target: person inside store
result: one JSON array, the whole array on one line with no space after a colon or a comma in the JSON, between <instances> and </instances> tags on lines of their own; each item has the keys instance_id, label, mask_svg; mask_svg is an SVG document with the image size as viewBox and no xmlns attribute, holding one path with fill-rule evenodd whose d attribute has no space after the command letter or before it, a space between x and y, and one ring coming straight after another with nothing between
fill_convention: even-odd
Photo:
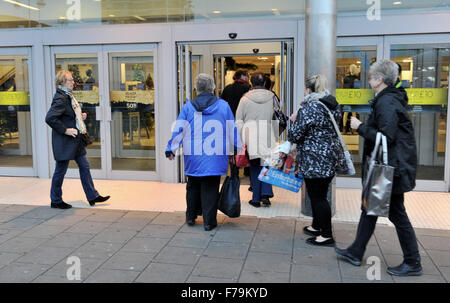
<instances>
[{"instance_id":1,"label":"person inside store","mask_svg":"<svg viewBox=\"0 0 450 303\"><path fill-rule=\"evenodd\" d=\"M217 227L217 215L220 180L221 176L227 174L229 158L229 154L235 154L241 149L241 141L235 123L233 114L227 102L213 94L215 86L212 76L208 74L200 73L195 80L195 86L198 96L183 106L176 122L172 136L168 143L165 154L169 160L173 160L178 149L183 146L185 169L184 173L187 177L186 196L187 207L186 212L186 223L190 226L195 225L195 220L201 212L203 216L204 231L209 231ZM211 131L201 131L208 128L212 126ZM212 145L211 137L215 138Z\"/></svg>"},{"instance_id":2,"label":"person inside store","mask_svg":"<svg viewBox=\"0 0 450 303\"><path fill-rule=\"evenodd\" d=\"M50 108L46 116L45 121L52 129L52 145L53 153L56 163L52 179L50 195L52 208L67 209L73 207L62 200L62 185L70 160L75 160L79 168L81 183L88 201L91 206L108 200L110 196L101 196L95 188L90 171L90 164L87 158L85 144L83 138L87 133L86 127L84 121L86 118L87 114L82 112L80 105L74 97L72 91L74 84L72 73L66 70L60 70L55 77L55 83L57 88Z\"/></svg>"},{"instance_id":3,"label":"person inside store","mask_svg":"<svg viewBox=\"0 0 450 303\"><path fill-rule=\"evenodd\" d=\"M236 111L242 96L250 90L250 86L248 82L249 81L248 74L247 70L238 69L234 74L233 78L234 82L226 86L223 91L220 97L224 100L228 102L234 116L236 116Z\"/></svg>"},{"instance_id":4,"label":"person inside store","mask_svg":"<svg viewBox=\"0 0 450 303\"><path fill-rule=\"evenodd\" d=\"M243 143L246 144L250 162L250 179L252 191L252 199L248 203L255 207L266 206L270 206L272 201L268 200L274 196L271 184L261 182L258 178L259 174L266 159L270 156L271 150L275 145L278 140L278 131L275 131L272 121L275 109L274 104L274 93L268 90L264 86L265 79L263 73L256 72L251 75L251 81L252 89L243 96L240 101L236 113L236 121Z\"/></svg>"},{"instance_id":5,"label":"person inside store","mask_svg":"<svg viewBox=\"0 0 450 303\"><path fill-rule=\"evenodd\" d=\"M358 68L355 64L351 64L349 67L349 71L343 80L343 88L346 89L354 89L355 87L355 81L361 80L360 79L360 73L358 73ZM346 123L345 125L345 129L344 133L347 134L352 134L351 128L350 125L351 118L354 114L351 112L347 112L346 116L344 113ZM359 114L355 113L356 116L359 120Z\"/></svg>"},{"instance_id":6,"label":"person inside store","mask_svg":"<svg viewBox=\"0 0 450 303\"><path fill-rule=\"evenodd\" d=\"M403 261L400 265L387 268L387 272L392 275L401 276L422 275L421 261L416 236L405 209L404 202L404 193L412 190L415 186L417 159L417 153L413 125L406 110L407 102L404 92L395 87L398 75L398 66L394 62L387 60L382 60L374 63L369 69L369 83L375 94L375 98L369 102L371 106L371 112L366 123L362 123L356 118L352 116L351 125L364 139L362 174L363 178L367 173L366 162L374 147L377 132L381 132L387 138L388 146L388 165L395 167L388 219L394 224L403 253ZM363 207L354 243L344 249L335 248L337 255L355 266L360 266L368 243L374 232L378 216L368 216Z\"/></svg>"},{"instance_id":7,"label":"person inside store","mask_svg":"<svg viewBox=\"0 0 450 303\"><path fill-rule=\"evenodd\" d=\"M250 90L249 78L248 71L241 69L237 69L233 76L233 83L226 86L223 91L220 97L224 100L227 101L232 111L234 118L236 115L236 111L242 96ZM250 172L248 167L244 167L244 176L250 176ZM249 190L252 190L251 185Z\"/></svg>"},{"instance_id":8,"label":"person inside store","mask_svg":"<svg viewBox=\"0 0 450 303\"><path fill-rule=\"evenodd\" d=\"M318 246L334 246L335 242L332 232L331 213L331 207L327 197L330 184L335 175L335 171L339 161L342 168L344 159L338 135L329 114L328 109L333 115L337 125L341 118L341 113L337 99L328 92L328 81L324 75L315 75L307 78L305 82L305 97L298 111L291 116L292 126L288 132L288 141L297 145L297 161L306 186L306 189L311 201L312 215L312 226L305 226L303 230L305 234L312 236L306 240L307 244Z\"/></svg>"}]
</instances>

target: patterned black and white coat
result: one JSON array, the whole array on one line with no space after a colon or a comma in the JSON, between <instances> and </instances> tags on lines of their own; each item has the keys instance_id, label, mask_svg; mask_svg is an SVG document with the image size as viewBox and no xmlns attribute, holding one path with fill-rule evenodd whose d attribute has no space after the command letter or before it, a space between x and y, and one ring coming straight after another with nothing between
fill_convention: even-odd
<instances>
[{"instance_id":1,"label":"patterned black and white coat","mask_svg":"<svg viewBox=\"0 0 450 303\"><path fill-rule=\"evenodd\" d=\"M329 108L335 119L338 126L342 115L338 103L335 98L326 91L322 93L312 93L305 97L305 101L301 105L294 123L288 132L288 141L297 144L297 162L304 178L326 178L334 176L338 164L341 166L345 165L345 160L342 147L335 129L327 111L323 106L314 101L320 101Z\"/></svg>"}]
</instances>

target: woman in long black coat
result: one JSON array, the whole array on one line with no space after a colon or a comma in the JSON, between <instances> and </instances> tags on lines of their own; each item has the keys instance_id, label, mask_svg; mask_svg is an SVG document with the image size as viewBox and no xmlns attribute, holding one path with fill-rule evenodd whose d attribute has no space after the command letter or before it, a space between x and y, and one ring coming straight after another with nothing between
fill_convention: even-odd
<instances>
[{"instance_id":1,"label":"woman in long black coat","mask_svg":"<svg viewBox=\"0 0 450 303\"><path fill-rule=\"evenodd\" d=\"M90 165L87 158L85 146L82 139L82 134L86 134L86 127L83 121L86 117L86 114L81 112L81 107L72 95L72 91L74 84L72 75L69 71L63 70L56 75L55 81L57 89L50 108L46 116L46 122L52 129L52 146L54 157L56 161L55 171L53 175L50 195L51 199L51 207L65 209L72 207L63 201L62 196L62 185L70 160L75 160L79 167L80 177L85 194L91 206L99 202L103 202L109 199L109 196L104 197L100 195L95 188L93 182L90 172Z\"/></svg>"},{"instance_id":2,"label":"woman in long black coat","mask_svg":"<svg viewBox=\"0 0 450 303\"><path fill-rule=\"evenodd\" d=\"M369 101L372 111L366 123L362 123L353 116L351 120L351 127L356 130L364 139L363 164L363 179L366 175L366 162L374 147L377 132L381 132L387 138L388 146L388 165L395 167L389 214L389 219L395 226L402 250L404 259L403 263L395 267L388 267L387 272L392 275L402 276L413 275L422 275L422 270L418 246L414 230L406 213L404 205L404 193L412 190L415 186L417 155L413 126L406 109L408 101L405 91L394 87L398 74L398 67L393 61L383 60L373 64L369 71L369 82L375 94L375 98ZM367 244L375 229L377 217L367 215L363 208L355 241L346 249L335 248L337 254L354 265L360 266Z\"/></svg>"}]
</instances>

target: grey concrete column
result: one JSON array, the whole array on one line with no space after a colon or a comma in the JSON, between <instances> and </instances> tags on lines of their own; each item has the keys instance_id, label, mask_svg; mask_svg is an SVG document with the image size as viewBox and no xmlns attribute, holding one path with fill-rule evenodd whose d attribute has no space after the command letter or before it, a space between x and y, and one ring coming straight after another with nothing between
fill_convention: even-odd
<instances>
[{"instance_id":1,"label":"grey concrete column","mask_svg":"<svg viewBox=\"0 0 450 303\"><path fill-rule=\"evenodd\" d=\"M328 79L330 91L334 96L336 84L336 29L337 25L336 0L307 0L306 3L305 52L305 77L317 74L324 74Z\"/></svg>"},{"instance_id":2,"label":"grey concrete column","mask_svg":"<svg viewBox=\"0 0 450 303\"><path fill-rule=\"evenodd\" d=\"M336 0L306 0L305 53L305 79L312 75L321 74L325 75L328 81L330 94L335 95L336 81L336 29L337 25L336 8ZM307 216L312 216L311 202L307 193L305 184L303 184L301 198L301 213ZM331 207L332 215L335 215L336 205L336 192L335 187L336 183L336 179L334 178L328 190L328 200Z\"/></svg>"}]
</instances>

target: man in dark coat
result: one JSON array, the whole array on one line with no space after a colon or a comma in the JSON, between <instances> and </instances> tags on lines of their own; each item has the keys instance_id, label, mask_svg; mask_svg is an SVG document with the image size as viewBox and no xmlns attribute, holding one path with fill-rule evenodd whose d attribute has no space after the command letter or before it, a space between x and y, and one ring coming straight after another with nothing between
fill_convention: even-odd
<instances>
[{"instance_id":1,"label":"man in dark coat","mask_svg":"<svg viewBox=\"0 0 450 303\"><path fill-rule=\"evenodd\" d=\"M221 95L222 99L228 102L234 116L236 116L236 111L238 107L240 100L244 94L250 90L250 86L248 83L248 72L245 70L237 70L233 77L234 83L226 86L223 91Z\"/></svg>"},{"instance_id":2,"label":"man in dark coat","mask_svg":"<svg viewBox=\"0 0 450 303\"><path fill-rule=\"evenodd\" d=\"M51 207L63 209L71 208L71 206L62 200L62 185L70 160L75 160L79 168L81 182L87 198L92 207L96 203L103 202L109 199L109 196L103 197L98 193L94 186L90 171L90 165L87 158L84 144L81 137L85 130L85 126L83 121L87 114L81 113L81 109L77 101L72 95L72 91L74 84L72 74L68 71L63 70L57 73L55 81L57 89L50 108L46 116L46 122L52 129L52 146L54 157L56 161L55 170L52 178L51 193Z\"/></svg>"},{"instance_id":3,"label":"man in dark coat","mask_svg":"<svg viewBox=\"0 0 450 303\"><path fill-rule=\"evenodd\" d=\"M387 272L392 275L403 276L418 275L422 274L421 260L414 230L406 213L404 205L404 193L412 190L415 186L417 155L413 126L406 109L407 103L406 92L394 87L398 74L398 68L394 62L387 60L382 60L370 66L369 77L369 83L375 93L375 98L370 101L372 111L366 123L362 123L352 116L351 126L364 138L363 165L363 181L366 176L366 166L367 158L372 152L378 131L387 137L388 149L388 164L395 168L389 212L389 219L395 226L402 250L404 259L403 263L395 267L388 267ZM377 220L377 216L368 216L363 207L355 241L346 249L335 248L337 254L354 265L360 265L368 242L374 231Z\"/></svg>"}]
</instances>

